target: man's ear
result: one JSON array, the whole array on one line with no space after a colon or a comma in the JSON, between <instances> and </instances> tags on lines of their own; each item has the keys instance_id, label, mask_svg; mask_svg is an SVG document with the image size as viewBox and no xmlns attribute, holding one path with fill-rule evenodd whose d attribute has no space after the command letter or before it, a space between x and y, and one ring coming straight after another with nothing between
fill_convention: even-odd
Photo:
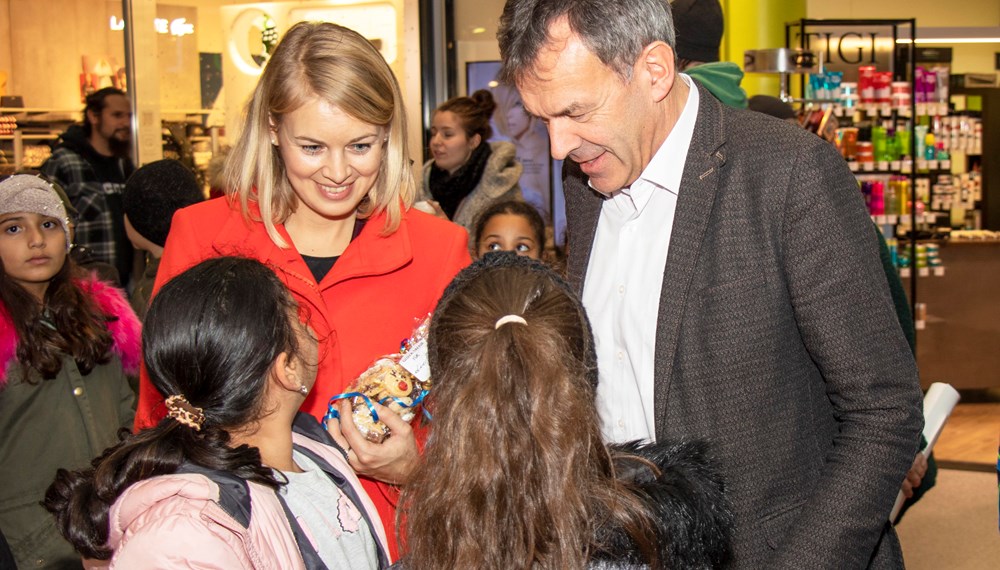
<instances>
[{"instance_id":1,"label":"man's ear","mask_svg":"<svg viewBox=\"0 0 1000 570\"><path fill-rule=\"evenodd\" d=\"M86 121L91 125L96 125L100 117L99 113L98 113L91 109L88 109L85 114L86 114Z\"/></svg>"},{"instance_id":2,"label":"man's ear","mask_svg":"<svg viewBox=\"0 0 1000 570\"><path fill-rule=\"evenodd\" d=\"M676 52L667 44L661 41L651 43L644 48L638 62L639 71L646 72L651 91L650 93L655 102L660 102L665 98L672 88L677 77Z\"/></svg>"}]
</instances>

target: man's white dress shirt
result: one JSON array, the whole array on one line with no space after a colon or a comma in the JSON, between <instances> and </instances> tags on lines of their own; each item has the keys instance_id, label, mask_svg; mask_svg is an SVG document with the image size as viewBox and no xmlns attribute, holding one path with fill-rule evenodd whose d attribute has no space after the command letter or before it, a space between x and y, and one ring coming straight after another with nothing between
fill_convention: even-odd
<instances>
[{"instance_id":1,"label":"man's white dress shirt","mask_svg":"<svg viewBox=\"0 0 1000 570\"><path fill-rule=\"evenodd\" d=\"M597 392L597 407L601 418L603 435L607 442L622 442L636 439L654 441L654 363L657 321L663 276L684 165L692 137L699 104L698 90L689 77L681 73L680 78L689 86L689 95L677 123L640 176L630 187L614 192L603 204L598 223L584 285L583 301L594 332L600 379Z\"/></svg>"}]
</instances>

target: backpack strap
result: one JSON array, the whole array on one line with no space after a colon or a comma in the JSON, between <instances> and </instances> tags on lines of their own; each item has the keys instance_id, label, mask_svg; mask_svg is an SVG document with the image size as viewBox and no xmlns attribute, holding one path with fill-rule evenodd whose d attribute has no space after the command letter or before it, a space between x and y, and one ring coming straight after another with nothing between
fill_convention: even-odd
<instances>
[{"instance_id":1,"label":"backpack strap","mask_svg":"<svg viewBox=\"0 0 1000 570\"><path fill-rule=\"evenodd\" d=\"M223 510L245 528L249 528L252 511L252 506L249 485L245 480L233 474L196 465L188 462L179 467L176 473L203 475L215 483L219 488L219 499L218 503ZM328 570L295 517L291 512L280 493L275 493L281 505L307 570Z\"/></svg>"},{"instance_id":2,"label":"backpack strap","mask_svg":"<svg viewBox=\"0 0 1000 570\"><path fill-rule=\"evenodd\" d=\"M252 509L248 483L243 479L233 474L211 469L187 462L177 469L176 473L185 474L194 474L203 475L215 483L219 488L219 506L245 528L249 527Z\"/></svg>"}]
</instances>

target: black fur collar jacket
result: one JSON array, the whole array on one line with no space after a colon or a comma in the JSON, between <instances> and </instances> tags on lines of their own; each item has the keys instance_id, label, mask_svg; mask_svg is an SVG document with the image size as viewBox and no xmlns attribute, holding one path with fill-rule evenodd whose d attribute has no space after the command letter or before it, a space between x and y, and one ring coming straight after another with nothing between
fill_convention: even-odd
<instances>
[{"instance_id":1,"label":"black fur collar jacket","mask_svg":"<svg viewBox=\"0 0 1000 570\"><path fill-rule=\"evenodd\" d=\"M731 557L730 540L733 516L724 492L724 484L705 444L692 442L664 442L644 444L634 442L611 446L618 478L640 498L654 518L658 537L657 552L660 568L675 570L724 568ZM598 548L592 558L591 568L595 570L634 568L646 568L645 558L623 528L608 525L597 529L596 541Z\"/></svg>"}]
</instances>

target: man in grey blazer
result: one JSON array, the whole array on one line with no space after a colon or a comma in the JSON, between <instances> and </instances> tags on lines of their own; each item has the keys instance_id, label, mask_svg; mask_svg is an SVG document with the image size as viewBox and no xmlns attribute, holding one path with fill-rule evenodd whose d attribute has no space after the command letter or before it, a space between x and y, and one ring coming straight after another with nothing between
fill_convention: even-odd
<instances>
[{"instance_id":1,"label":"man in grey blazer","mask_svg":"<svg viewBox=\"0 0 1000 570\"><path fill-rule=\"evenodd\" d=\"M498 31L504 79L518 86L527 110L547 122L553 157L567 160L564 173L569 239L569 277L582 296L594 329L600 369L598 404L604 433L609 440L679 438L709 440L720 462L736 513L733 568L897 568L903 565L898 539L886 520L918 445L922 425L921 394L914 361L895 316L868 218L854 178L832 145L792 125L759 114L727 108L677 70L670 10L666 0L507 0Z\"/></svg>"}]
</instances>

